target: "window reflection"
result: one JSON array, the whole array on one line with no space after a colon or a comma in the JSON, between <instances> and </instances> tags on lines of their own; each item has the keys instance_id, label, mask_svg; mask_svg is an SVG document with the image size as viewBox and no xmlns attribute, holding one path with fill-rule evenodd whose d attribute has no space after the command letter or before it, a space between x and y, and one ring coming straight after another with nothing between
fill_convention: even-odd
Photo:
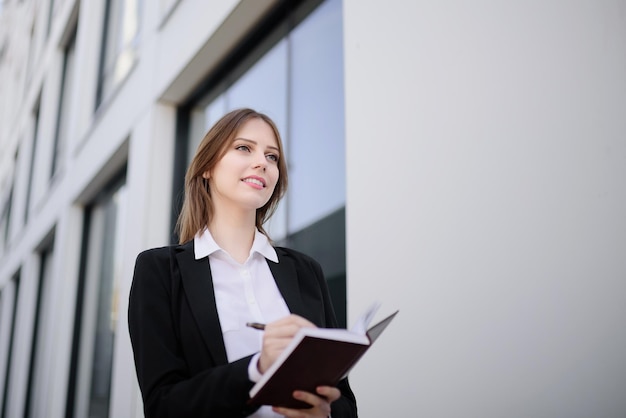
<instances>
[{"instance_id":1,"label":"window reflection","mask_svg":"<svg viewBox=\"0 0 626 418\"><path fill-rule=\"evenodd\" d=\"M101 64L100 75L97 98L97 106L126 78L137 58L138 45L140 23L139 18L140 14L141 0L107 0L106 7L106 15L103 41L103 60Z\"/></svg>"},{"instance_id":2,"label":"window reflection","mask_svg":"<svg viewBox=\"0 0 626 418\"><path fill-rule=\"evenodd\" d=\"M288 39L283 39L269 51L232 86L223 96L227 97L226 103L227 107L217 118L213 118L210 122L214 123L218 118L229 110L241 107L250 107L266 114L272 118L281 134L283 142L283 151L287 156L287 162L291 165L289 154L288 117L288 85L289 75L287 66L288 58ZM265 228L272 238L278 240L283 239L288 235L287 224L287 208L289 190Z\"/></svg>"},{"instance_id":3,"label":"window reflection","mask_svg":"<svg viewBox=\"0 0 626 418\"><path fill-rule=\"evenodd\" d=\"M289 168L290 183L288 193L270 223L268 231L274 239L279 240L314 223L345 206L345 157L344 134L343 65L341 1L333 0L322 3L313 13L266 53L235 82L204 107L194 109L189 150L189 162L205 132L218 118L228 111L240 107L250 107L268 114L276 123L283 137Z\"/></svg>"},{"instance_id":4,"label":"window reflection","mask_svg":"<svg viewBox=\"0 0 626 418\"><path fill-rule=\"evenodd\" d=\"M284 136L287 128L288 84L290 75L288 71L288 42L286 37L265 54L258 62L239 78L225 94L226 98L227 110L243 107L249 107L267 114L273 119L282 135Z\"/></svg>"},{"instance_id":5,"label":"window reflection","mask_svg":"<svg viewBox=\"0 0 626 418\"><path fill-rule=\"evenodd\" d=\"M103 220L103 245L101 255L98 297L98 307L95 328L95 339L92 366L91 388L89 413L89 417L108 417L111 383L114 341L118 316L119 280L122 246L123 242L122 235L125 211L123 204L126 190L125 186L121 186L101 207Z\"/></svg>"},{"instance_id":6,"label":"window reflection","mask_svg":"<svg viewBox=\"0 0 626 418\"><path fill-rule=\"evenodd\" d=\"M2 211L0 214L0 258L4 255L6 245L7 245L9 233L10 217L12 203L13 187L13 183L9 191L9 195L6 201L3 206Z\"/></svg>"},{"instance_id":7,"label":"window reflection","mask_svg":"<svg viewBox=\"0 0 626 418\"><path fill-rule=\"evenodd\" d=\"M3 337L0 341L3 343L4 363L4 375L0 377L2 380L2 408L0 412L0 416L4 417L8 416L6 412L10 410L9 404L14 401L11 391L13 386L10 385L13 360L13 356L16 330L18 306L20 287L20 271L18 271L2 290L2 328L0 328Z\"/></svg>"},{"instance_id":8,"label":"window reflection","mask_svg":"<svg viewBox=\"0 0 626 418\"><path fill-rule=\"evenodd\" d=\"M290 135L293 139L289 153L290 167L289 231L298 231L327 216L345 205L345 168L343 59L341 13L340 1L322 3L310 20L303 21L291 34L292 45L289 65L291 69L291 84L289 92L290 110Z\"/></svg>"},{"instance_id":9,"label":"window reflection","mask_svg":"<svg viewBox=\"0 0 626 418\"><path fill-rule=\"evenodd\" d=\"M69 129L68 125L70 118L69 114L72 83L74 74L75 50L75 41L76 29L74 29L74 33L69 41L64 53L63 68L61 76L61 88L59 100L59 108L57 116L57 123L54 141L51 171L51 177L54 176L61 167L64 158L67 141L67 136Z\"/></svg>"},{"instance_id":10,"label":"window reflection","mask_svg":"<svg viewBox=\"0 0 626 418\"><path fill-rule=\"evenodd\" d=\"M76 387L69 390L75 390L75 404L67 406L72 412L69 416L88 416L92 418L109 417L114 343L119 315L119 289L123 247L123 232L125 227L126 201L126 186L122 181L110 190L103 192L86 214L86 228L88 232L87 252L84 267L83 285L81 318L76 318L80 325L80 349L78 363L78 374L76 378Z\"/></svg>"},{"instance_id":11,"label":"window reflection","mask_svg":"<svg viewBox=\"0 0 626 418\"><path fill-rule=\"evenodd\" d=\"M34 318L29 370L24 409L24 417L39 417L45 414L44 384L45 380L44 368L46 364L45 360L47 352L42 343L48 340L48 336L51 330L47 325L45 321L49 317L51 304L50 293L52 269L52 262L54 255L52 245L40 252L40 268Z\"/></svg>"}]
</instances>

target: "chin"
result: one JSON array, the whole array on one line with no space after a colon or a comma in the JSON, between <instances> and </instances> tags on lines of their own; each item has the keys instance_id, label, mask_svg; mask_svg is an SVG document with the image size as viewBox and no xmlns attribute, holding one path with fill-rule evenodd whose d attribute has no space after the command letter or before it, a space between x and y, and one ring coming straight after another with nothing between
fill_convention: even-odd
<instances>
[{"instance_id":1,"label":"chin","mask_svg":"<svg viewBox=\"0 0 626 418\"><path fill-rule=\"evenodd\" d=\"M252 201L242 202L242 206L244 206L251 209L256 211L264 206L268 203L269 199L265 200L259 201L261 200Z\"/></svg>"}]
</instances>

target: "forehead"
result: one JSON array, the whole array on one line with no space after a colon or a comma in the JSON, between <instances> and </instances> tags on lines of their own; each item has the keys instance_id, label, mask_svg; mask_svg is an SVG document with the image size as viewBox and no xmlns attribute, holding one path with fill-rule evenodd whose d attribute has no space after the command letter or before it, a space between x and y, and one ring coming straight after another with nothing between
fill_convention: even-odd
<instances>
[{"instance_id":1,"label":"forehead","mask_svg":"<svg viewBox=\"0 0 626 418\"><path fill-rule=\"evenodd\" d=\"M279 147L278 140L272 127L262 119L258 118L254 118L245 122L238 130L235 135L234 139L245 139L253 141L261 145L266 146Z\"/></svg>"}]
</instances>

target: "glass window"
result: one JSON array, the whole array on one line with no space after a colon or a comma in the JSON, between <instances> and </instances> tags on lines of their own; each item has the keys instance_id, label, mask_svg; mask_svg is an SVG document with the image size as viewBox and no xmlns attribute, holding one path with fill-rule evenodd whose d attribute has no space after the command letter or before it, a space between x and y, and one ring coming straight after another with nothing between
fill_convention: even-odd
<instances>
[{"instance_id":1,"label":"glass window","mask_svg":"<svg viewBox=\"0 0 626 418\"><path fill-rule=\"evenodd\" d=\"M30 203L32 191L32 186L35 167L35 161L40 120L40 104L41 96L40 96L33 114L33 124L34 124L32 140L29 170L27 182L27 187L25 208L24 219L24 223L28 222L28 218L30 211Z\"/></svg>"},{"instance_id":2,"label":"glass window","mask_svg":"<svg viewBox=\"0 0 626 418\"><path fill-rule=\"evenodd\" d=\"M74 73L75 49L75 43L76 29L74 29L74 33L71 37L64 51L63 66L61 77L61 83L59 97L59 102L52 159L51 173L51 177L55 175L60 168L64 159L67 140L70 105L71 92Z\"/></svg>"},{"instance_id":3,"label":"glass window","mask_svg":"<svg viewBox=\"0 0 626 418\"><path fill-rule=\"evenodd\" d=\"M13 185L11 186L8 197L3 207L2 211L0 215L0 258L4 253L7 245L9 232L10 215L12 203Z\"/></svg>"},{"instance_id":4,"label":"glass window","mask_svg":"<svg viewBox=\"0 0 626 418\"><path fill-rule=\"evenodd\" d=\"M13 197L15 188L16 176L19 153L19 148L14 157L13 176L9 192L8 198L3 209L2 216L2 222L0 225L3 229L2 242L2 254L7 247L11 233L10 235L11 221L11 215L13 203Z\"/></svg>"},{"instance_id":5,"label":"glass window","mask_svg":"<svg viewBox=\"0 0 626 418\"><path fill-rule=\"evenodd\" d=\"M276 31L267 35L241 63L236 64L229 76L215 84L191 110L189 147L187 157L188 163L207 129L227 111L241 107L250 107L267 114L275 121L282 135L289 169L289 190L266 228L274 241L303 251L317 259L322 264L329 283L340 323L345 326L345 166L342 7L340 0L326 0L288 31L283 21L277 24ZM286 21L293 22L300 14L296 10ZM282 36L276 36L282 30Z\"/></svg>"},{"instance_id":6,"label":"glass window","mask_svg":"<svg viewBox=\"0 0 626 418\"><path fill-rule=\"evenodd\" d=\"M35 37L35 32L36 22L33 21L31 26L29 39L28 46L28 51L26 65L26 78L27 82L24 85L24 95L29 86L29 82L31 78L33 70L33 61L35 58L35 51L36 47L35 42L36 38Z\"/></svg>"},{"instance_id":7,"label":"glass window","mask_svg":"<svg viewBox=\"0 0 626 418\"><path fill-rule=\"evenodd\" d=\"M4 364L3 387L2 390L3 395L2 408L0 417L8 417L9 406L8 404L12 401L10 380L11 382L11 369L14 345L14 340L17 317L17 312L19 296L20 280L20 272L18 272L6 286L2 289L2 327L0 329L3 333L7 330L7 338L0 339L2 343L3 353L6 353ZM6 314L7 320L4 320Z\"/></svg>"},{"instance_id":8,"label":"glass window","mask_svg":"<svg viewBox=\"0 0 626 418\"><path fill-rule=\"evenodd\" d=\"M313 16L300 24L291 34L291 50L289 65L291 72L289 95L290 109L290 129L289 134L292 139L289 155L290 169L289 231L298 231L327 216L345 205L345 163L343 74L342 19L340 1L323 3L316 11Z\"/></svg>"},{"instance_id":9,"label":"glass window","mask_svg":"<svg viewBox=\"0 0 626 418\"><path fill-rule=\"evenodd\" d=\"M52 24L55 6L55 1L53 0L49 0L48 7L49 7L48 11L46 29L46 36L49 36Z\"/></svg>"},{"instance_id":10,"label":"glass window","mask_svg":"<svg viewBox=\"0 0 626 418\"><path fill-rule=\"evenodd\" d=\"M45 323L45 318L49 317L50 297L51 269L53 254L51 246L40 253L40 270L36 302L31 349L30 364L25 401L24 413L24 417L39 417L46 414L46 410L45 399L42 399L42 391L44 387L45 380L43 370L46 364L43 359L46 353L45 347L41 344L47 340L50 330Z\"/></svg>"},{"instance_id":11,"label":"glass window","mask_svg":"<svg viewBox=\"0 0 626 418\"><path fill-rule=\"evenodd\" d=\"M96 108L114 91L127 76L135 63L137 58L140 27L140 14L141 0L107 0L106 7L102 52L102 57L96 102Z\"/></svg>"},{"instance_id":12,"label":"glass window","mask_svg":"<svg viewBox=\"0 0 626 418\"><path fill-rule=\"evenodd\" d=\"M10 338L9 332L10 325L9 321L10 307L9 303L4 299L8 299L8 285L4 285L6 286L0 289L0 393L2 397L0 402L4 402L5 397L4 395L4 388L7 363L8 365L7 358L8 342Z\"/></svg>"},{"instance_id":13,"label":"glass window","mask_svg":"<svg viewBox=\"0 0 626 418\"><path fill-rule=\"evenodd\" d=\"M318 7L313 13L273 47L228 88L208 104L195 109L188 158L192 156L205 131L221 116L229 110L240 107L250 107L268 114L276 123L284 139L289 167L290 181L288 203L287 227L270 228L273 239L283 239L290 233L303 229L339 209L345 205L345 167L342 30L341 1L330 0Z\"/></svg>"},{"instance_id":14,"label":"glass window","mask_svg":"<svg viewBox=\"0 0 626 418\"><path fill-rule=\"evenodd\" d=\"M0 214L0 259L4 255L7 237L8 229L8 220L7 211L5 206Z\"/></svg>"},{"instance_id":15,"label":"glass window","mask_svg":"<svg viewBox=\"0 0 626 418\"><path fill-rule=\"evenodd\" d=\"M78 351L72 361L76 363L77 376L72 377L69 389L67 416L98 418L109 416L114 343L119 315L118 309L120 276L123 247L123 234L125 223L126 187L124 181L118 181L115 185L103 192L86 213L85 228L88 234L85 250L79 288L79 297L76 322L80 330Z\"/></svg>"}]
</instances>

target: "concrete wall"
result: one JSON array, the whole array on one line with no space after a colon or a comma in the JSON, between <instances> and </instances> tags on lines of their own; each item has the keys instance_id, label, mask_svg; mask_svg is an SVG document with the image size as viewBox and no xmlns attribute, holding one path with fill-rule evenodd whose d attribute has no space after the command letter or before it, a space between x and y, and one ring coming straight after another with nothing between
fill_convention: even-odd
<instances>
[{"instance_id":1,"label":"concrete wall","mask_svg":"<svg viewBox=\"0 0 626 418\"><path fill-rule=\"evenodd\" d=\"M401 313L351 376L363 417L622 417L626 412L626 302L626 20L626 2L614 0L497 2L344 0L346 72L348 309L351 319L376 298L383 302L383 313L399 308Z\"/></svg>"}]
</instances>

